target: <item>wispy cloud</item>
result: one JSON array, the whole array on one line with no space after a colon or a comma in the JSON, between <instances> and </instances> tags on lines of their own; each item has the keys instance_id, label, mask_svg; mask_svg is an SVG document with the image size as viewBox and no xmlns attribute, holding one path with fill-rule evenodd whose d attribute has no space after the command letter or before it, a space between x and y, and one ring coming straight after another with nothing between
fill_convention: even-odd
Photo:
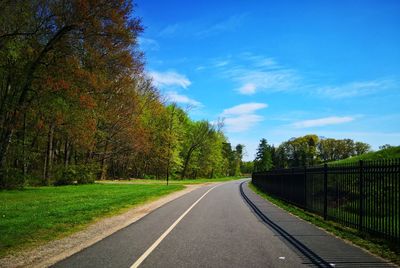
<instances>
[{"instance_id":1,"label":"wispy cloud","mask_svg":"<svg viewBox=\"0 0 400 268\"><path fill-rule=\"evenodd\" d=\"M160 47L157 41L153 39L149 38L140 37L138 40L139 41L139 45L141 46L143 50L148 51L152 50L153 51L159 50Z\"/></svg>"},{"instance_id":2,"label":"wispy cloud","mask_svg":"<svg viewBox=\"0 0 400 268\"><path fill-rule=\"evenodd\" d=\"M264 118L262 116L255 114L257 110L263 109L268 107L268 105L264 103L246 103L238 105L229 108L224 110L220 115L224 118L224 122L228 132L243 132L251 128L259 122L263 121Z\"/></svg>"},{"instance_id":3,"label":"wispy cloud","mask_svg":"<svg viewBox=\"0 0 400 268\"><path fill-rule=\"evenodd\" d=\"M267 57L262 55L257 55L250 52L244 52L239 55L239 56L241 59L250 63L251 63L251 65L258 67L267 67L272 69L273 68L278 68L280 67L276 60L275 59L271 57Z\"/></svg>"},{"instance_id":4,"label":"wispy cloud","mask_svg":"<svg viewBox=\"0 0 400 268\"><path fill-rule=\"evenodd\" d=\"M268 105L264 103L246 103L238 105L237 105L230 108L224 110L222 113L223 117L225 115L231 116L234 115L238 115L251 114L258 110L269 107L268 106Z\"/></svg>"},{"instance_id":5,"label":"wispy cloud","mask_svg":"<svg viewBox=\"0 0 400 268\"><path fill-rule=\"evenodd\" d=\"M149 71L149 76L152 78L155 85L161 87L176 86L184 88L186 88L191 85L191 81L184 75L178 73L174 71L160 72L155 71L151 71L150 73Z\"/></svg>"},{"instance_id":6,"label":"wispy cloud","mask_svg":"<svg viewBox=\"0 0 400 268\"><path fill-rule=\"evenodd\" d=\"M318 93L324 96L336 99L353 97L358 96L363 96L373 94L391 88L396 84L394 80L388 79L377 79L379 80L363 81L353 82L336 86L331 86L323 87L318 89Z\"/></svg>"},{"instance_id":7,"label":"wispy cloud","mask_svg":"<svg viewBox=\"0 0 400 268\"><path fill-rule=\"evenodd\" d=\"M179 92L173 91L168 91L166 94L167 100L171 102L177 102L175 103L186 104L195 107L201 107L203 106L202 103L188 97L188 96L177 93Z\"/></svg>"},{"instance_id":8,"label":"wispy cloud","mask_svg":"<svg viewBox=\"0 0 400 268\"><path fill-rule=\"evenodd\" d=\"M215 68L221 76L229 79L237 84L236 91L241 94L246 95L252 95L261 92L293 92L295 91L308 92L320 97L328 97L334 99L356 97L374 94L387 90L399 88L400 84L398 80L389 78L384 78L372 80L351 82L335 85L324 85L321 82L317 84L308 82L310 79L306 77L297 70L281 64L274 58L256 54L249 52L245 52L233 57L230 55L227 57L212 60L214 63L210 63L209 68ZM219 66L215 61L220 62Z\"/></svg>"},{"instance_id":9,"label":"wispy cloud","mask_svg":"<svg viewBox=\"0 0 400 268\"><path fill-rule=\"evenodd\" d=\"M354 117L346 116L345 117L331 116L332 117L327 117L323 118L300 121L299 121L292 124L295 128L303 128L318 127L323 126L340 124L350 122L355 120L355 118Z\"/></svg>"},{"instance_id":10,"label":"wispy cloud","mask_svg":"<svg viewBox=\"0 0 400 268\"><path fill-rule=\"evenodd\" d=\"M253 95L260 91L275 92L287 91L297 89L301 84L301 78L297 71L293 69L287 68L277 63L277 62L274 58L257 55L248 52L244 52L235 57L229 57L229 60L219 59L218 62L224 63L219 65L215 64L210 66L217 68L219 73L224 77L229 79L236 83L237 85L236 91L244 95Z\"/></svg>"},{"instance_id":11,"label":"wispy cloud","mask_svg":"<svg viewBox=\"0 0 400 268\"><path fill-rule=\"evenodd\" d=\"M215 67L221 67L225 66L229 64L229 61L227 60L220 60L222 61L218 61L215 63Z\"/></svg>"},{"instance_id":12,"label":"wispy cloud","mask_svg":"<svg viewBox=\"0 0 400 268\"><path fill-rule=\"evenodd\" d=\"M197 32L196 36L201 37L206 37L215 35L219 34L223 32L230 32L234 31L239 28L242 24L244 19L246 18L247 14L237 14L239 15L234 15L226 19L224 19L212 25L208 25L208 27L204 30Z\"/></svg>"},{"instance_id":13,"label":"wispy cloud","mask_svg":"<svg viewBox=\"0 0 400 268\"><path fill-rule=\"evenodd\" d=\"M175 35L175 34L182 26L179 24L172 24L167 26L163 29L160 31L159 36L165 37L169 37Z\"/></svg>"},{"instance_id":14,"label":"wispy cloud","mask_svg":"<svg viewBox=\"0 0 400 268\"><path fill-rule=\"evenodd\" d=\"M247 17L247 13L242 14L238 14L222 19L213 22L207 21L203 19L199 20L184 21L177 23L168 25L164 28L160 30L159 35L161 37L187 36L185 37L190 36L199 39L217 35L226 32L233 32L243 25L243 21Z\"/></svg>"},{"instance_id":15,"label":"wispy cloud","mask_svg":"<svg viewBox=\"0 0 400 268\"><path fill-rule=\"evenodd\" d=\"M249 95L254 94L260 91L275 92L285 91L292 90L298 85L299 77L295 71L289 69L267 70L263 70L255 68L253 69L238 67L224 71L229 77L233 80L242 85L236 90L242 94Z\"/></svg>"}]
</instances>

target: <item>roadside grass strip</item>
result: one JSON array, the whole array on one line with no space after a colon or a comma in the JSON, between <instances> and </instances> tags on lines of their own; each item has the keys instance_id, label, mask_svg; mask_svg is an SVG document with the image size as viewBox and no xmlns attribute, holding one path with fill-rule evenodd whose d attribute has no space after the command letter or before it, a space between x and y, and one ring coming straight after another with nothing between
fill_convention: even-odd
<instances>
[{"instance_id":1,"label":"roadside grass strip","mask_svg":"<svg viewBox=\"0 0 400 268\"><path fill-rule=\"evenodd\" d=\"M23 190L0 191L0 257L20 250L37 246L49 241L61 238L83 229L87 225L105 217L115 215L133 207L182 189L184 185L136 184L95 184L88 185L53 187L30 187Z\"/></svg>"}]
</instances>

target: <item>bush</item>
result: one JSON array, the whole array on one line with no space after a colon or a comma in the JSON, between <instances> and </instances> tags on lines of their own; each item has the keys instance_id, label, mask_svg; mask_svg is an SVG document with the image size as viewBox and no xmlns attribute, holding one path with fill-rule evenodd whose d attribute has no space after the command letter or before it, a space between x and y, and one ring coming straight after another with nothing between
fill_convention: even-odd
<instances>
[{"instance_id":1,"label":"bush","mask_svg":"<svg viewBox=\"0 0 400 268\"><path fill-rule=\"evenodd\" d=\"M156 177L155 175L151 175L145 174L144 176L144 180L145 179L153 180L157 178Z\"/></svg>"},{"instance_id":2,"label":"bush","mask_svg":"<svg viewBox=\"0 0 400 268\"><path fill-rule=\"evenodd\" d=\"M10 168L6 169L0 170L0 189L22 189L25 183L25 177L22 171L18 169L14 168Z\"/></svg>"},{"instance_id":3,"label":"bush","mask_svg":"<svg viewBox=\"0 0 400 268\"><path fill-rule=\"evenodd\" d=\"M62 168L59 173L55 182L54 185L59 186L63 185L80 184L85 184L94 183L98 169L96 165L70 165L70 166Z\"/></svg>"}]
</instances>

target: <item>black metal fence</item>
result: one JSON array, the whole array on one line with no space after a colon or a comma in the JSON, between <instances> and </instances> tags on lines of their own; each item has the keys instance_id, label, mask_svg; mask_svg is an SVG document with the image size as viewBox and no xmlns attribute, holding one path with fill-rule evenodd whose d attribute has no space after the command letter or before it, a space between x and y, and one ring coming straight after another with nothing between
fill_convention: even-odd
<instances>
[{"instance_id":1,"label":"black metal fence","mask_svg":"<svg viewBox=\"0 0 400 268\"><path fill-rule=\"evenodd\" d=\"M400 243L400 159L392 159L394 160L364 161L347 164L326 165L315 167L283 169L259 173L252 173L252 179L253 183L267 193L322 216L327 219L339 222L344 225Z\"/></svg>"}]
</instances>

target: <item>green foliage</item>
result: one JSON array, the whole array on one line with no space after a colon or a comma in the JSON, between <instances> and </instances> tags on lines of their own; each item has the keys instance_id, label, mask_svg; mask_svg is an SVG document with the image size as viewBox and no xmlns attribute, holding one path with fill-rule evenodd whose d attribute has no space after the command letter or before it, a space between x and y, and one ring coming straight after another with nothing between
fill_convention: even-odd
<instances>
[{"instance_id":1,"label":"green foliage","mask_svg":"<svg viewBox=\"0 0 400 268\"><path fill-rule=\"evenodd\" d=\"M22 171L18 169L14 168L8 168L6 169L0 170L0 189L19 189L23 188L26 179Z\"/></svg>"},{"instance_id":2,"label":"green foliage","mask_svg":"<svg viewBox=\"0 0 400 268\"><path fill-rule=\"evenodd\" d=\"M312 134L299 137L293 138L280 144L276 149L272 146L268 145L265 139L261 139L254 165L254 171L264 171L273 168L277 169L282 168L308 166L318 165L319 164L352 157L351 159L361 159L354 157L370 151L370 145L362 142L355 142L350 139L344 139L340 140L328 138L319 138L317 135Z\"/></svg>"},{"instance_id":3,"label":"green foliage","mask_svg":"<svg viewBox=\"0 0 400 268\"><path fill-rule=\"evenodd\" d=\"M273 147L269 145L266 139L261 139L259 146L256 153L256 157L254 161L254 171L257 172L262 172L270 170L273 166L272 153L275 149Z\"/></svg>"},{"instance_id":4,"label":"green foliage","mask_svg":"<svg viewBox=\"0 0 400 268\"><path fill-rule=\"evenodd\" d=\"M76 184L87 184L94 183L97 174L99 170L98 166L94 165L70 165L59 170L59 174L57 177L56 181L54 183L56 186Z\"/></svg>"},{"instance_id":5,"label":"green foliage","mask_svg":"<svg viewBox=\"0 0 400 268\"><path fill-rule=\"evenodd\" d=\"M20 171L30 178L27 183L49 185L53 182L57 185L93 182L96 174L99 180L110 178L185 178L214 177L239 174L243 147L230 148L229 152L223 148L228 141L223 132L221 123L214 125L206 120L198 121L190 119L188 113L174 104L166 105L158 90L144 71L143 55L138 46L138 37L143 29L140 20L136 17L134 4L130 0L106 1L82 1L62 1L55 4L50 1L6 1L0 8L0 120L0 169L5 170L12 168ZM0 189L12 184L21 185L18 175L8 176L3 172L0 176ZM92 165L97 165L100 170L91 170Z\"/></svg>"},{"instance_id":6,"label":"green foliage","mask_svg":"<svg viewBox=\"0 0 400 268\"><path fill-rule=\"evenodd\" d=\"M244 174L251 174L253 172L254 168L254 163L253 161L249 161L247 162L242 162L240 169L241 169L241 173Z\"/></svg>"}]
</instances>

